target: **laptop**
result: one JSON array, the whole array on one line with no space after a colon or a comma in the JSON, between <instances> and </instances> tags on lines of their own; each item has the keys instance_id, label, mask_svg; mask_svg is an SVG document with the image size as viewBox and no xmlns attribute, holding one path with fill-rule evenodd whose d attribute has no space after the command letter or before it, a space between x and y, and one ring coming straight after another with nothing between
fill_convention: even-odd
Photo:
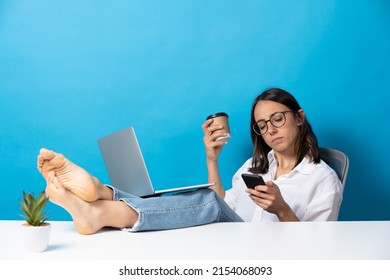
<instances>
[{"instance_id":1,"label":"laptop","mask_svg":"<svg viewBox=\"0 0 390 280\"><path fill-rule=\"evenodd\" d=\"M129 127L124 129L100 138L98 140L98 144L111 184L120 190L140 197L149 197L195 190L209 187L215 185L215 183L209 183L186 186L175 188L157 190L153 187L135 132L134 127Z\"/></svg>"}]
</instances>

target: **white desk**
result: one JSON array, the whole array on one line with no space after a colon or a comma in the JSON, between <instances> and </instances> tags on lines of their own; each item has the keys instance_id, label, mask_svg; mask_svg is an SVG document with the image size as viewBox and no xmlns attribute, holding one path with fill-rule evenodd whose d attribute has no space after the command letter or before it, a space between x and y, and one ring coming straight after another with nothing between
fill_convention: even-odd
<instances>
[{"instance_id":1,"label":"white desk","mask_svg":"<svg viewBox=\"0 0 390 280\"><path fill-rule=\"evenodd\" d=\"M86 236L78 234L75 230L72 222L52 222L51 240L47 251L42 253L25 253L21 247L19 240L19 227L22 221L0 221L0 260L13 260L34 259L51 260L55 259L82 260L102 260L106 259L115 260L126 259L149 260L154 259L169 260L178 259L185 260L196 259L211 260L256 259L279 260L340 260L344 259L355 260L390 260L390 221L350 222L273 223L267 224L245 223L223 223L176 230L134 233L125 232L114 229L105 229L93 235Z\"/></svg>"}]
</instances>

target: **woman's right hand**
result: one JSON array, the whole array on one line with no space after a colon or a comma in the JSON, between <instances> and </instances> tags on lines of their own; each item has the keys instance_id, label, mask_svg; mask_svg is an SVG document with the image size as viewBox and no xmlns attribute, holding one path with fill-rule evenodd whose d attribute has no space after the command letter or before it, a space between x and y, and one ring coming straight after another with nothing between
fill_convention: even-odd
<instances>
[{"instance_id":1,"label":"woman's right hand","mask_svg":"<svg viewBox=\"0 0 390 280\"><path fill-rule=\"evenodd\" d=\"M217 124L213 124L213 119L210 119L205 121L202 127L204 134L203 141L205 146L206 152L206 157L208 161L217 161L218 157L221 152L223 146L227 144L227 142L225 141L216 141L217 138L225 136L227 134L222 130L224 126Z\"/></svg>"}]
</instances>

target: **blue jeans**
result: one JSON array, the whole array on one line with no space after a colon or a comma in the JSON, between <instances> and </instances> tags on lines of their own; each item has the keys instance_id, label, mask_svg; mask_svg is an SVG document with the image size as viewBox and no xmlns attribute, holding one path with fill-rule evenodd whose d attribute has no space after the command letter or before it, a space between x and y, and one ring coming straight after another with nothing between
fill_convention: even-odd
<instances>
[{"instance_id":1,"label":"blue jeans","mask_svg":"<svg viewBox=\"0 0 390 280\"><path fill-rule=\"evenodd\" d=\"M107 186L113 190L114 201L123 201L132 208L139 214L139 218L132 228L123 229L129 231L138 231L161 230L174 229L201 225L210 223L221 222L244 222L212 189L201 189L193 191L156 197L142 198L123 192L111 186Z\"/></svg>"}]
</instances>

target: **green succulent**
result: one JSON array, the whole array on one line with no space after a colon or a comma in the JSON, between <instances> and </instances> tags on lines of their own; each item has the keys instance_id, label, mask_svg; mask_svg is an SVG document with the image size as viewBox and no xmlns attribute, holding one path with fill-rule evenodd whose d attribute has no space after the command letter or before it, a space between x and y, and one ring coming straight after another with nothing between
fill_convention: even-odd
<instances>
[{"instance_id":1,"label":"green succulent","mask_svg":"<svg viewBox=\"0 0 390 280\"><path fill-rule=\"evenodd\" d=\"M48 219L47 212L43 212L44 209L49 199L45 194L44 190L35 198L34 193L28 193L28 194L23 191L23 200L19 200L21 206L21 210L25 214L21 215L26 221L29 225L36 226L40 226Z\"/></svg>"}]
</instances>

